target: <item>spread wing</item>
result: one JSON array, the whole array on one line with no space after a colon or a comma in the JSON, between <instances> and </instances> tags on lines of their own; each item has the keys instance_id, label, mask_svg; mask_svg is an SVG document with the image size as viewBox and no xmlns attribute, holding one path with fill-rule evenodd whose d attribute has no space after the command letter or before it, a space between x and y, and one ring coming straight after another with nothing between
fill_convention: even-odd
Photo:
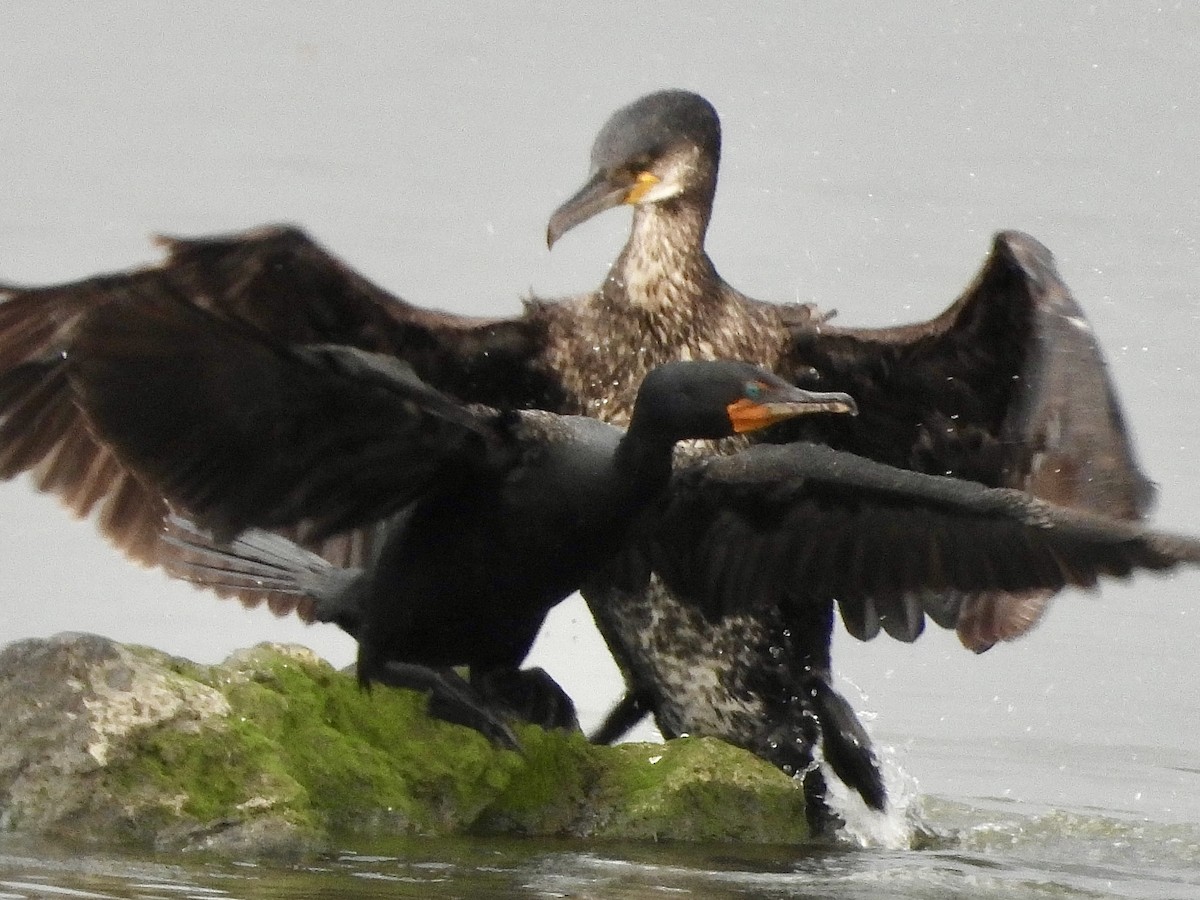
<instances>
[{"instance_id":1,"label":"spread wing","mask_svg":"<svg viewBox=\"0 0 1200 900\"><path fill-rule=\"evenodd\" d=\"M0 479L29 471L39 489L57 494L76 515L96 514L100 530L134 560L155 563L166 506L158 493L139 480L93 433L73 402L60 357L77 353L76 341L90 318L111 307L122 307L132 329L151 329L161 324L154 306L167 301L204 311L212 320L226 322L285 346L333 342L407 360L423 379L455 395L486 403L525 406L551 394L554 388L528 366L542 337L539 324L528 318L501 320L465 317L424 310L401 301L355 273L295 228L273 227L227 237L196 240L162 239L169 255L160 266L45 288L0 287ZM329 538L311 547L338 565L359 565L370 552L371 534L355 531Z\"/></svg>"},{"instance_id":2,"label":"spread wing","mask_svg":"<svg viewBox=\"0 0 1200 900\"><path fill-rule=\"evenodd\" d=\"M829 324L794 328L785 370L801 385L816 383L852 394L861 414L854 420L799 423L799 428L822 428L821 442L900 467L1022 489L1059 504L1132 519L1145 513L1154 499L1151 483L1140 470L1101 351L1082 310L1058 275L1050 251L1028 235L1006 231L996 236L992 252L974 282L944 314L923 324L884 329L841 329Z\"/></svg>"},{"instance_id":3,"label":"spread wing","mask_svg":"<svg viewBox=\"0 0 1200 900\"><path fill-rule=\"evenodd\" d=\"M89 428L104 445L157 493L221 537L230 537L247 528L294 528L317 538L383 520L424 494L449 465L467 465L483 456L493 417L470 410L421 382L407 365L390 357L335 345L280 346L186 303L155 297L137 307L113 303L87 317L61 366Z\"/></svg>"},{"instance_id":4,"label":"spread wing","mask_svg":"<svg viewBox=\"0 0 1200 900\"><path fill-rule=\"evenodd\" d=\"M1021 489L1058 504L1127 519L1139 519L1153 503L1153 485L1139 467L1105 361L1085 315L1057 273L1050 251L1028 235L1011 231L997 234L991 253L973 283L945 313L926 323L889 329L845 329L826 324L797 324L784 366L799 385L842 389L855 397L861 413L856 420L798 422L777 439L809 438L903 468ZM1024 633L1040 619L1051 593L995 591L960 598L958 635L976 653Z\"/></svg>"},{"instance_id":5,"label":"spread wing","mask_svg":"<svg viewBox=\"0 0 1200 900\"><path fill-rule=\"evenodd\" d=\"M226 320L177 297L133 295L133 302L106 303L79 320L68 353L17 367L34 385L52 385L63 392L70 420L117 473L153 503L143 524L155 529L156 539L146 547L145 562L170 566L180 547L158 538L171 508L182 511L224 540L252 526L281 532L312 546L323 546L329 535L350 533L349 547L367 555L389 518L424 494L443 477L491 460L496 416L484 407L465 407L420 381L405 362L342 345L292 345L271 341L239 322ZM267 600L278 615L294 611L297 601L251 588L229 591L249 606ZM57 424L52 403L34 428Z\"/></svg>"},{"instance_id":6,"label":"spread wing","mask_svg":"<svg viewBox=\"0 0 1200 900\"><path fill-rule=\"evenodd\" d=\"M921 633L926 615L948 629L970 626L972 596L999 591L1018 596L1033 591L1054 592L1068 585L1092 587L1103 577L1124 577L1139 569L1162 570L1200 562L1200 541L1154 532L1143 525L1047 503L1024 492L894 468L822 446L800 444L756 447L736 455L699 462L677 472L664 502L641 519L625 561L625 577L642 581L653 568L673 590L714 619L750 607L779 606L785 622L798 619L802 604L837 602L848 631L865 640L882 631L909 642Z\"/></svg>"}]
</instances>

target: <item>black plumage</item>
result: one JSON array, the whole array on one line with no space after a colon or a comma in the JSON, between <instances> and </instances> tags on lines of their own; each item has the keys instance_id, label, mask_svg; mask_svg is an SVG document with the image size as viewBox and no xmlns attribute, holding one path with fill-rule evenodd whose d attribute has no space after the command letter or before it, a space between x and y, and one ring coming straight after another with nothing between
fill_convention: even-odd
<instances>
[{"instance_id":1,"label":"black plumage","mask_svg":"<svg viewBox=\"0 0 1200 900\"><path fill-rule=\"evenodd\" d=\"M431 388L396 359L343 346L278 344L180 301L158 300L143 309L110 304L91 316L59 366L92 432L141 480L212 533L210 540L178 525L168 539L180 554L168 567L175 575L235 592L275 593L311 601L315 618L339 623L358 638L360 680L432 689L438 712L511 744L511 733L486 704L525 657L548 610L582 584L641 599L655 577L668 589L653 609L634 599L623 607L641 677L664 697L655 709L667 726L731 733L788 770L808 770L814 749L876 809L887 803L867 737L829 682L828 665L795 665L826 653L834 604L855 636L869 639L882 629L906 642L918 636L926 615L951 625L962 602L979 593L1093 587L1100 577L1200 562L1200 542L1050 503L1019 492L890 467L817 444L766 444L673 465L673 445L685 438L717 440L816 412L852 412L851 397L805 391L745 362L697 361L660 365L644 379L627 431L590 418L467 406ZM339 568L263 529L298 528L312 539L362 526L379 529L378 553L357 569ZM822 810L819 780L809 791L814 813ZM138 328L148 307L155 311L155 329ZM469 685L447 670L470 665Z\"/></svg>"},{"instance_id":2,"label":"black plumage","mask_svg":"<svg viewBox=\"0 0 1200 900\"><path fill-rule=\"evenodd\" d=\"M999 233L978 277L945 313L926 323L889 329L842 329L807 305L776 305L749 299L721 279L703 247L720 160L720 128L714 109L694 93L667 90L641 99L614 114L595 143L593 178L550 222L552 239L609 204L634 207L631 237L598 290L556 302L530 301L517 318L487 319L432 312L403 302L347 268L294 228L270 228L223 238L165 241L169 258L160 266L50 288L4 288L0 305L0 478L30 471L39 487L57 493L77 514L97 513L100 528L131 556L149 563L171 562L179 549L161 539L166 501L91 431L57 362L73 352L91 317L108 305L120 304L154 330L154 305L163 298L193 305L234 326L284 346L333 342L406 360L425 382L464 401L583 414L625 425L637 387L650 369L674 359L723 357L749 359L802 386L846 390L856 398L861 413L774 431L775 440L803 438L901 467L1023 489L1059 503L1127 518L1138 518L1150 501L1149 483L1138 469L1098 345L1045 248L1020 232ZM713 702L743 707L748 713L727 725L690 717L709 700L678 695L656 680L658 646L646 649L637 640L636 626L643 609L674 610L680 605L656 584L635 597L599 580L587 592L598 624L631 683L624 713L656 712L665 732L714 733L767 754L759 733L776 727L755 688L757 669L774 676L775 664L745 656L747 696L712 695ZM1048 592L990 592L926 598L924 607L977 651L1025 632L1041 615ZM372 559L382 530L375 524L327 534L303 524L277 528L338 566L360 566ZM812 615L812 656L795 660L799 670L828 668L828 616ZM310 603L245 589L242 600L308 615ZM611 738L632 716L616 715L602 731ZM868 573L872 562L860 555L845 561ZM819 558L840 566L837 546Z\"/></svg>"},{"instance_id":3,"label":"black plumage","mask_svg":"<svg viewBox=\"0 0 1200 900\"><path fill-rule=\"evenodd\" d=\"M1137 524L1045 503L1024 492L907 471L811 443L765 444L673 465L673 445L685 438L719 440L809 413L854 411L847 394L806 392L751 364L725 361L676 362L656 368L644 380L627 431L590 418L462 404L428 386L396 359L338 345L282 346L179 301L158 300L152 329L141 328L146 310L110 305L92 315L60 368L91 431L149 486L213 533L209 538L178 523L166 539L180 552L168 567L173 574L222 589L305 597L319 619L339 622L358 638L360 680L432 689L441 713L508 743L514 738L483 701L520 665L548 609L582 585L617 593L641 681L660 693L652 707L666 726L726 734L793 772L808 771L818 744L831 767L877 809L887 800L866 734L829 682L828 640L835 604L856 636L869 639L881 629L904 641L916 638L927 614L948 625L956 620L954 608L982 591L1056 591L1067 585L1094 587L1100 578L1200 563L1200 541L1156 532ZM329 532L369 526L380 530L379 552L361 568L339 568L265 529L298 528L317 541ZM814 819L822 822L822 781L807 780ZM470 665L471 683L460 683L447 667ZM658 596L646 589L656 577L669 590Z\"/></svg>"},{"instance_id":4,"label":"black plumage","mask_svg":"<svg viewBox=\"0 0 1200 900\"><path fill-rule=\"evenodd\" d=\"M136 310L113 303L90 315L69 356L58 363L92 432L151 488L210 532L217 543L241 538L228 557L252 563L248 569L197 563L202 544L179 527L170 541L182 552L169 569L230 591L265 591L310 600L316 619L338 622L357 638L359 679L411 685L412 663L442 669L468 665L473 686L486 694L493 673L515 671L524 659L547 612L615 553L634 515L657 496L670 478L674 444L684 438L719 439L806 413L854 409L847 395L807 392L749 364L719 361L666 364L646 378L628 431L589 418L463 405L421 382L405 363L341 345L281 346L188 304L162 298ZM338 569L269 535L244 536L247 529L295 528L313 540L360 526L380 529L379 549L363 567ZM449 716L505 738L504 726L475 704ZM445 672L448 688L437 698L443 705L462 695ZM283 570L270 571L270 553L283 562Z\"/></svg>"},{"instance_id":5,"label":"black plumage","mask_svg":"<svg viewBox=\"0 0 1200 900\"><path fill-rule=\"evenodd\" d=\"M1200 545L1192 539L1150 532L1144 526L1050 504L1019 491L897 469L818 444L759 445L679 469L657 506L641 517L614 569L601 580L621 596L641 682L657 693L648 704L670 730L725 734L795 773L810 765L813 722L827 763L873 807L883 809L887 799L865 734L830 685L828 653L834 606L855 638L870 639L881 631L908 642L919 636L927 617L953 628L963 606L980 593L1054 591L1066 586L1093 588L1100 577L1125 577L1136 569L1165 570L1184 560L1195 564ZM643 589L654 576L668 589L650 601Z\"/></svg>"}]
</instances>

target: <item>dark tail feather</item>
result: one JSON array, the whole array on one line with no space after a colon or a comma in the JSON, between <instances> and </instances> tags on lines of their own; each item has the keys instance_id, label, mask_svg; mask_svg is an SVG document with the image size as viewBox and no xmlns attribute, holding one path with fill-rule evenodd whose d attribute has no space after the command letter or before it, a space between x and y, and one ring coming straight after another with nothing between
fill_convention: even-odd
<instances>
[{"instance_id":1,"label":"dark tail feather","mask_svg":"<svg viewBox=\"0 0 1200 900\"><path fill-rule=\"evenodd\" d=\"M228 589L247 588L291 594L307 594L312 576L320 576L332 567L326 560L283 537L254 529L248 530L227 543L219 543L208 533L189 520L173 515L168 520L162 539L177 551L166 567L172 575L198 584Z\"/></svg>"},{"instance_id":2,"label":"dark tail feather","mask_svg":"<svg viewBox=\"0 0 1200 900\"><path fill-rule=\"evenodd\" d=\"M168 520L162 539L174 551L163 565L172 576L225 593L246 593L284 600L302 597L313 601L311 618L317 621L334 622L353 634L357 629L359 610L354 587L362 570L337 568L322 557L279 535L251 528L227 543L220 543L189 520L173 515Z\"/></svg>"},{"instance_id":3,"label":"dark tail feather","mask_svg":"<svg viewBox=\"0 0 1200 900\"><path fill-rule=\"evenodd\" d=\"M821 743L824 759L843 782L858 792L866 804L873 809L883 812L887 806L887 794L870 740L849 703L842 697L823 679L814 678L810 683L812 706L820 723Z\"/></svg>"}]
</instances>

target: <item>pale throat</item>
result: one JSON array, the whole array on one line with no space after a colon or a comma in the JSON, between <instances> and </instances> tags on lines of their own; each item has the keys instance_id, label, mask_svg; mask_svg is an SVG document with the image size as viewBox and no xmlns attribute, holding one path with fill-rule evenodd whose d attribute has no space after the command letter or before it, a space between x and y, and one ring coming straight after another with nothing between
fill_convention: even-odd
<instances>
[{"instance_id":1,"label":"pale throat","mask_svg":"<svg viewBox=\"0 0 1200 900\"><path fill-rule=\"evenodd\" d=\"M636 207L630 240L610 270L604 286L605 293L619 297L626 303L647 313L666 311L672 306L693 305L714 293L719 284L719 278L703 247L708 216L692 204L677 201Z\"/></svg>"}]
</instances>

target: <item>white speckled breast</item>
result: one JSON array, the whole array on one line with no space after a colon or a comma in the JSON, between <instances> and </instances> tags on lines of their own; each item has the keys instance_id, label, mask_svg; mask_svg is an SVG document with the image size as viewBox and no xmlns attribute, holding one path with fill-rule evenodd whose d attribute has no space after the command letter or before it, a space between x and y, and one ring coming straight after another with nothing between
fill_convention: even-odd
<instances>
[{"instance_id":1,"label":"white speckled breast","mask_svg":"<svg viewBox=\"0 0 1200 900\"><path fill-rule=\"evenodd\" d=\"M754 733L760 728L764 713L762 699L743 680L744 674L755 669L769 636L763 633L760 621L745 617L728 617L713 625L694 611L678 603L655 576L646 591L631 594L607 588L588 591L589 602L603 604L608 613L606 620L620 646L630 651L628 663L641 684L654 684L658 693L658 722L665 733L674 735L690 733L732 737Z\"/></svg>"}]
</instances>

